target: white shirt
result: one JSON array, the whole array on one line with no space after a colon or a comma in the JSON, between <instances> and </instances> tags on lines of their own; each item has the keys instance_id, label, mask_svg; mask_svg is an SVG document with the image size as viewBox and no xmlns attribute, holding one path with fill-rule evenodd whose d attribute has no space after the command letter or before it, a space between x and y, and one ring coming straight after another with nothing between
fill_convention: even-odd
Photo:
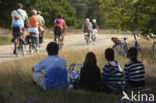
<instances>
[{"instance_id":1,"label":"white shirt","mask_svg":"<svg viewBox=\"0 0 156 103\"><path fill-rule=\"evenodd\" d=\"M17 10L14 10L12 11L11 16L12 16L13 20L14 21L14 17L17 16L19 17L19 19L24 27L24 21L25 21L25 19L27 19L28 17L27 14L25 10L22 10L22 9L17 9ZM17 11L18 10L18 12ZM18 13L18 12L20 12ZM19 14L20 13L20 14Z\"/></svg>"}]
</instances>

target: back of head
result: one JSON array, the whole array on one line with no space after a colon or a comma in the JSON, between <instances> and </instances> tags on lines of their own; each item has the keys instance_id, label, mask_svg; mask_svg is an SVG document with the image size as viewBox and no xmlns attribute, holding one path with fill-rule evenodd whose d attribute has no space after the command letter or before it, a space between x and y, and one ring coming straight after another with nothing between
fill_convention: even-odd
<instances>
[{"instance_id":1,"label":"back of head","mask_svg":"<svg viewBox=\"0 0 156 103\"><path fill-rule=\"evenodd\" d=\"M138 48L132 47L130 48L129 49L127 55L127 57L133 61L137 61L138 52L137 49Z\"/></svg>"},{"instance_id":2,"label":"back of head","mask_svg":"<svg viewBox=\"0 0 156 103\"><path fill-rule=\"evenodd\" d=\"M37 11L37 14L40 15L41 15L41 11Z\"/></svg>"},{"instance_id":3,"label":"back of head","mask_svg":"<svg viewBox=\"0 0 156 103\"><path fill-rule=\"evenodd\" d=\"M57 17L58 18L63 18L63 14L61 13L59 13Z\"/></svg>"},{"instance_id":4,"label":"back of head","mask_svg":"<svg viewBox=\"0 0 156 103\"><path fill-rule=\"evenodd\" d=\"M86 22L89 22L90 21L89 18L86 18Z\"/></svg>"},{"instance_id":5,"label":"back of head","mask_svg":"<svg viewBox=\"0 0 156 103\"><path fill-rule=\"evenodd\" d=\"M95 23L96 23L96 19L93 19L92 22Z\"/></svg>"},{"instance_id":6,"label":"back of head","mask_svg":"<svg viewBox=\"0 0 156 103\"><path fill-rule=\"evenodd\" d=\"M37 11L36 10L32 10L32 15L37 15Z\"/></svg>"},{"instance_id":7,"label":"back of head","mask_svg":"<svg viewBox=\"0 0 156 103\"><path fill-rule=\"evenodd\" d=\"M92 52L88 52L86 55L85 60L83 66L88 66L93 65L93 66L97 64L97 62L95 54Z\"/></svg>"},{"instance_id":8,"label":"back of head","mask_svg":"<svg viewBox=\"0 0 156 103\"><path fill-rule=\"evenodd\" d=\"M112 48L107 48L105 51L105 57L107 60L108 61L114 61L114 52Z\"/></svg>"},{"instance_id":9,"label":"back of head","mask_svg":"<svg viewBox=\"0 0 156 103\"><path fill-rule=\"evenodd\" d=\"M48 53L48 55L58 55L59 48L58 44L54 42L50 42L47 46L46 50Z\"/></svg>"},{"instance_id":10,"label":"back of head","mask_svg":"<svg viewBox=\"0 0 156 103\"><path fill-rule=\"evenodd\" d=\"M23 5L20 3L17 4L17 9L22 9Z\"/></svg>"}]
</instances>

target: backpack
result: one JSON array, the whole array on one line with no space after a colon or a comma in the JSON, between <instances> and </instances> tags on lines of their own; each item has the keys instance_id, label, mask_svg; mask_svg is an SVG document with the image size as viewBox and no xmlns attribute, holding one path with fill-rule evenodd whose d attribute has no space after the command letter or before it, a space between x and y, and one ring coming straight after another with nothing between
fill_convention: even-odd
<instances>
[{"instance_id":1,"label":"backpack","mask_svg":"<svg viewBox=\"0 0 156 103\"><path fill-rule=\"evenodd\" d=\"M61 27L57 25L57 26L54 27L54 34L57 35L61 35L62 33Z\"/></svg>"},{"instance_id":2,"label":"backpack","mask_svg":"<svg viewBox=\"0 0 156 103\"><path fill-rule=\"evenodd\" d=\"M13 26L12 31L13 36L14 35L18 35L19 36L23 34L20 32L20 27L18 26Z\"/></svg>"},{"instance_id":3,"label":"backpack","mask_svg":"<svg viewBox=\"0 0 156 103\"><path fill-rule=\"evenodd\" d=\"M92 25L93 29L97 29L97 24L93 22Z\"/></svg>"},{"instance_id":4,"label":"backpack","mask_svg":"<svg viewBox=\"0 0 156 103\"><path fill-rule=\"evenodd\" d=\"M90 32L92 30L90 22L85 22L84 25L83 31L86 32Z\"/></svg>"}]
</instances>

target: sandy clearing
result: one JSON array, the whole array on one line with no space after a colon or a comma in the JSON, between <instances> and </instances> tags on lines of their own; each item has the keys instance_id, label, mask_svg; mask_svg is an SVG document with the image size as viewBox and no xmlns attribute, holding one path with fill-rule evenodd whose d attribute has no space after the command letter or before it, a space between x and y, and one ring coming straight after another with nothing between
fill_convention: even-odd
<instances>
[{"instance_id":1,"label":"sandy clearing","mask_svg":"<svg viewBox=\"0 0 156 103\"><path fill-rule=\"evenodd\" d=\"M83 34L79 35L81 34L73 34L75 35L71 35L65 36L65 39L63 49L64 50L68 49L68 50L72 49L70 50L77 49L75 50L86 49L92 49L101 48L99 47L105 48L112 47L113 43L111 40L111 37L116 37L123 38L125 35L113 34L98 34L97 38L97 42L95 44L91 43L88 45L86 45L86 42L85 42ZM13 44L11 45L0 46L0 62L8 61L22 58L24 57L20 56L17 58L16 57L12 52L13 52ZM45 39L43 44L41 46L40 53L38 54L42 53L46 53L46 47L49 42L54 41L51 39ZM129 39L128 39L129 41L133 39L133 37L129 35L126 35ZM26 57L30 56L28 50L28 45L27 47L27 52Z\"/></svg>"}]
</instances>

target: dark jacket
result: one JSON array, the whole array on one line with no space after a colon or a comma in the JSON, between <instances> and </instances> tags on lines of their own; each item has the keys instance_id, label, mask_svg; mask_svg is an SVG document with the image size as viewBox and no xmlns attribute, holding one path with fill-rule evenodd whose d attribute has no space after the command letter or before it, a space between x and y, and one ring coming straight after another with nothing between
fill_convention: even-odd
<instances>
[{"instance_id":1,"label":"dark jacket","mask_svg":"<svg viewBox=\"0 0 156 103\"><path fill-rule=\"evenodd\" d=\"M96 65L94 66L85 66L81 69L80 76L80 85L82 89L85 89L93 91L98 91L100 88L100 70Z\"/></svg>"}]
</instances>

